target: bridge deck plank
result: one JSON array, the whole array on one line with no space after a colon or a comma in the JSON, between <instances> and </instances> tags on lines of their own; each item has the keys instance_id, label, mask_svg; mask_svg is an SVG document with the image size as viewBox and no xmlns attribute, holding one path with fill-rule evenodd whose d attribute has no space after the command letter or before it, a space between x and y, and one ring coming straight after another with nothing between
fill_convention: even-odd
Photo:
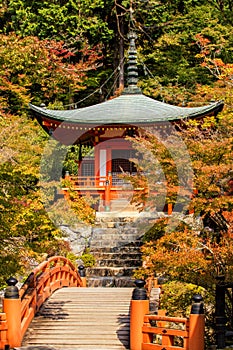
<instances>
[{"instance_id":1,"label":"bridge deck plank","mask_svg":"<svg viewBox=\"0 0 233 350\"><path fill-rule=\"evenodd\" d=\"M48 350L58 349L75 350L100 350L104 349L111 350L120 350L129 349L129 311L132 288L62 288L53 294L42 306L38 314L32 322L25 336L21 347L16 349L27 350L35 349Z\"/></svg>"}]
</instances>

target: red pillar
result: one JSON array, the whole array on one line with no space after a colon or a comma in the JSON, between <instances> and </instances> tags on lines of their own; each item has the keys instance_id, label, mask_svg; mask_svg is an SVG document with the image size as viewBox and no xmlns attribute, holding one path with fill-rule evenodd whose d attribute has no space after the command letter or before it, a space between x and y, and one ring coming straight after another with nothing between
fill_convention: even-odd
<instances>
[{"instance_id":1,"label":"red pillar","mask_svg":"<svg viewBox=\"0 0 233 350\"><path fill-rule=\"evenodd\" d=\"M189 350L204 350L205 346L204 336L205 332L205 318L204 313L203 300L201 295L198 294L193 297L194 302L192 306L190 315L189 320Z\"/></svg>"},{"instance_id":2,"label":"red pillar","mask_svg":"<svg viewBox=\"0 0 233 350\"><path fill-rule=\"evenodd\" d=\"M8 286L6 289L5 294L3 300L3 312L6 313L6 316L8 327L7 333L8 343L10 346L12 348L21 346L21 340L22 336L21 327L21 300L19 296L18 287L17 289L16 285L18 281L14 278L13 279L12 277L7 280Z\"/></svg>"},{"instance_id":3,"label":"red pillar","mask_svg":"<svg viewBox=\"0 0 233 350\"><path fill-rule=\"evenodd\" d=\"M110 211L111 194L111 187L109 178L108 175L106 180L105 187L105 211Z\"/></svg>"},{"instance_id":4,"label":"red pillar","mask_svg":"<svg viewBox=\"0 0 233 350\"><path fill-rule=\"evenodd\" d=\"M144 287L144 286L146 282L142 280L136 280L135 283L137 287L134 289L131 302L130 315L130 350L141 350L143 339L142 327L144 322L144 316L149 313L149 301L147 297L147 293L145 288Z\"/></svg>"},{"instance_id":5,"label":"red pillar","mask_svg":"<svg viewBox=\"0 0 233 350\"><path fill-rule=\"evenodd\" d=\"M168 209L167 212L168 215L172 215L173 208L172 203L168 203L167 206Z\"/></svg>"}]
</instances>

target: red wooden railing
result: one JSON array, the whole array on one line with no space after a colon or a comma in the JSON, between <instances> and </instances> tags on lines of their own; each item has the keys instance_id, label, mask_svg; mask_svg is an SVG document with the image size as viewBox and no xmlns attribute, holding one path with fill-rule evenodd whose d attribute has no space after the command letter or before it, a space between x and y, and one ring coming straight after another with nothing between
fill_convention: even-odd
<instances>
[{"instance_id":1,"label":"red wooden railing","mask_svg":"<svg viewBox=\"0 0 233 350\"><path fill-rule=\"evenodd\" d=\"M70 181L73 190L78 191L83 194L87 194L95 196L104 201L105 207L110 208L112 200L116 199L125 198L132 198L133 193L138 192L143 192L147 189L143 187L138 187L134 188L130 182L125 179L120 177L119 174L114 174L110 173L106 176L87 176L71 175L67 172L65 176L65 179ZM172 215L175 206L171 203L166 203L166 204L163 210L169 215ZM69 199L69 192L68 194L69 187L63 187L62 192L67 199ZM194 188L192 193L191 198L197 194L197 189ZM156 190L150 190L153 195L157 194ZM188 214L193 214L195 210L190 209ZM179 185L173 188L176 189L178 194L179 189ZM135 172L129 176L135 176L136 174Z\"/></svg>"},{"instance_id":2,"label":"red wooden railing","mask_svg":"<svg viewBox=\"0 0 233 350\"><path fill-rule=\"evenodd\" d=\"M132 195L133 191L137 191L142 189L132 189L130 185L129 188L124 187L120 182L118 183L115 178L113 179L111 172L106 176L77 176L69 175L67 171L64 179L70 181L73 190L78 191L83 194L87 194L92 195L99 198L99 199L104 201L105 210L108 211L110 210L110 206L111 200L121 198L122 194L126 197L126 192L130 196ZM62 190L65 197L69 200L69 187L63 187Z\"/></svg>"},{"instance_id":3,"label":"red wooden railing","mask_svg":"<svg viewBox=\"0 0 233 350\"><path fill-rule=\"evenodd\" d=\"M142 350L159 350L164 349L169 350L171 349L175 350L188 349L189 333L189 318L170 317L158 315L146 315L144 318L144 323L142 328L143 338L142 346ZM179 344L175 343L179 338Z\"/></svg>"},{"instance_id":4,"label":"red wooden railing","mask_svg":"<svg viewBox=\"0 0 233 350\"><path fill-rule=\"evenodd\" d=\"M165 310L159 310L157 315L149 313L149 301L146 290L143 286L146 282L141 280L135 280L136 287L132 295L130 310L130 349L133 350L204 350L205 346L204 338L205 326L205 317L202 297L198 294L194 295L190 314L188 318L180 317L173 317L165 316Z\"/></svg>"},{"instance_id":5,"label":"red wooden railing","mask_svg":"<svg viewBox=\"0 0 233 350\"><path fill-rule=\"evenodd\" d=\"M47 298L57 289L64 287L73 286L80 287L85 286L85 278L80 276L73 264L68 259L61 257L54 257L41 264L33 270L18 293L18 288L13 285L9 288L9 294L7 299L7 290L3 302L3 313L0 313L0 349L2 350L20 346L23 337L28 327L36 312ZM161 309L158 315L149 315L149 300L147 297L147 292L144 286L145 282L138 279L135 283L137 287L133 291L130 309L130 350L204 350L204 337L205 321L202 297L198 294L193 297L193 302L190 314L188 318L182 318L165 316ZM176 345L175 338L183 340L181 344ZM160 343L155 342L158 335L160 339ZM14 291L16 296L12 297Z\"/></svg>"},{"instance_id":6,"label":"red wooden railing","mask_svg":"<svg viewBox=\"0 0 233 350\"><path fill-rule=\"evenodd\" d=\"M75 266L66 258L60 256L56 256L48 259L33 270L19 291L19 298L3 298L3 311L0 315L0 349L4 349L8 346L12 347L21 345L21 341L30 323L44 301L56 290L63 287L81 287L85 284L79 274Z\"/></svg>"},{"instance_id":7,"label":"red wooden railing","mask_svg":"<svg viewBox=\"0 0 233 350\"><path fill-rule=\"evenodd\" d=\"M6 344L8 343L7 336L7 329L8 329L7 325L6 314L4 313L0 313L0 349L4 349Z\"/></svg>"},{"instance_id":8,"label":"red wooden railing","mask_svg":"<svg viewBox=\"0 0 233 350\"><path fill-rule=\"evenodd\" d=\"M110 177L106 176L69 176L69 178L74 186L77 188L104 188L106 185L106 181L109 181ZM67 175L66 178L67 180Z\"/></svg>"}]
</instances>

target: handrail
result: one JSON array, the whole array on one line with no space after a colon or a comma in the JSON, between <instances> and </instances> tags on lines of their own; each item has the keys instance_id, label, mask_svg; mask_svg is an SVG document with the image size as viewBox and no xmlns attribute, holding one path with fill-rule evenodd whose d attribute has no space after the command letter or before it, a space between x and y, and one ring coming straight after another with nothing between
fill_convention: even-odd
<instances>
[{"instance_id":1,"label":"handrail","mask_svg":"<svg viewBox=\"0 0 233 350\"><path fill-rule=\"evenodd\" d=\"M129 180L126 180L117 176L115 172L110 175L104 176L88 176L72 175L66 176L66 179L68 179L72 182L78 187L96 187L96 186L104 188L106 186L106 182L109 181L110 185L113 187L120 187L131 184ZM135 176L135 172L134 174L131 174L131 176Z\"/></svg>"},{"instance_id":2,"label":"handrail","mask_svg":"<svg viewBox=\"0 0 233 350\"><path fill-rule=\"evenodd\" d=\"M4 349L6 344L7 344L7 328L8 330L7 323L6 314L4 313L0 313L0 349Z\"/></svg>"},{"instance_id":3,"label":"handrail","mask_svg":"<svg viewBox=\"0 0 233 350\"><path fill-rule=\"evenodd\" d=\"M54 291L63 287L82 287L83 285L82 279L79 274L76 268L67 258L60 256L56 256L50 258L39 265L32 271L19 291L20 308L19 315L21 325L20 334L20 341L22 340L25 333L37 311L43 303ZM7 341L11 346L11 339L9 339L9 320L7 320L7 313L3 307L3 312L0 316L0 349L4 349L6 342L6 333L8 338ZM10 303L12 299L8 299L4 298L4 304ZM8 327L6 325L8 321Z\"/></svg>"},{"instance_id":4,"label":"handrail","mask_svg":"<svg viewBox=\"0 0 233 350\"><path fill-rule=\"evenodd\" d=\"M73 175L69 177L75 186L80 187L98 187L105 188L106 184L107 179L108 181L108 176L73 176Z\"/></svg>"},{"instance_id":5,"label":"handrail","mask_svg":"<svg viewBox=\"0 0 233 350\"><path fill-rule=\"evenodd\" d=\"M188 349L189 329L189 318L172 317L159 315L144 315L144 323L142 329L143 337L142 350L157 350L164 349L169 350ZM178 339L183 339L183 343L176 346L174 341L176 336L180 338ZM160 336L160 345L158 342L156 343L153 342L155 336Z\"/></svg>"},{"instance_id":6,"label":"handrail","mask_svg":"<svg viewBox=\"0 0 233 350\"><path fill-rule=\"evenodd\" d=\"M42 263L37 267L31 273L20 290L19 293L21 300L21 331L23 336L35 314L39 309L43 302L56 290L63 287L82 286L82 281L75 267L66 257L57 256L48 259L48 260Z\"/></svg>"},{"instance_id":7,"label":"handrail","mask_svg":"<svg viewBox=\"0 0 233 350\"><path fill-rule=\"evenodd\" d=\"M116 175L119 173L111 173L105 176L89 176L71 175L67 172L65 176L65 180L69 180L72 185L72 189L75 191L82 191L82 193L88 192L90 194L98 196L102 199L106 201L107 207L109 206L111 200L121 198L122 193L125 199L126 195L132 196L134 192L144 191L148 191L152 194L157 196L158 192L154 185L148 184L143 187L143 184L139 187L134 187L130 180L125 179ZM170 216L173 213L174 207L173 203L167 202L163 210ZM190 197L191 200L198 192L196 188L193 188L192 194L183 189L185 191L183 194ZM69 193L68 195L69 186L67 186L62 188L62 192L65 197L69 200ZM190 208L188 211L190 215L194 213L194 209ZM137 173L133 173L129 176L133 177L137 175ZM177 186L173 187L178 190L183 187Z\"/></svg>"},{"instance_id":8,"label":"handrail","mask_svg":"<svg viewBox=\"0 0 233 350\"><path fill-rule=\"evenodd\" d=\"M165 315L166 311L158 309L158 315L149 315L149 301L145 287L145 280L136 280L135 283L136 287L132 294L130 314L130 338L131 350L204 350L205 346L204 338L205 328L205 317L204 312L203 299L200 294L195 294L192 299L192 304L190 314L188 318L184 317L171 317Z\"/></svg>"}]
</instances>

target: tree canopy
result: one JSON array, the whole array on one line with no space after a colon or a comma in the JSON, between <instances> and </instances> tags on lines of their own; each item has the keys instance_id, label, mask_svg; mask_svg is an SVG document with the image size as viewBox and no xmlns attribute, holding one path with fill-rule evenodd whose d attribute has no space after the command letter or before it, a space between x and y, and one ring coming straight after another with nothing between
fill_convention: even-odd
<instances>
[{"instance_id":1,"label":"tree canopy","mask_svg":"<svg viewBox=\"0 0 233 350\"><path fill-rule=\"evenodd\" d=\"M37 36L39 40L49 40L62 41L66 49L70 49L76 55L71 58L72 63L76 57L80 57L80 49L87 45L93 47L100 45L103 53L102 68L94 72L90 72L88 86L91 92L99 87L118 66L123 58L122 52L128 45L127 34L130 28L134 29L138 36L138 43L141 84L145 92L158 98L173 103L182 103L190 100L195 92L196 83L210 85L215 79L201 64L200 51L196 35L201 35L210 41L215 57L223 60L226 64L232 62L232 5L231 1L190 1L122 0L108 1L97 0L93 2L81 1L75 2L70 0L45 2L41 1L35 2L16 0L2 2L0 16L2 33L8 35L13 32L21 37ZM118 71L109 82L103 87L101 93L85 102L89 104L93 101L101 100L117 89L117 81ZM77 101L84 95L74 92L75 100Z\"/></svg>"},{"instance_id":2,"label":"tree canopy","mask_svg":"<svg viewBox=\"0 0 233 350\"><path fill-rule=\"evenodd\" d=\"M232 64L233 60L232 1L182 0L171 1L143 0L105 0L83 1L63 0L43 1L3 0L0 5L0 118L1 138L0 171L1 187L0 191L1 241L1 285L9 274L22 270L35 259L39 260L46 254L60 253L70 248L64 246L59 232L50 221L42 205L39 189L39 178L41 157L47 136L36 122L30 118L28 107L29 102L63 108L75 102L81 107L102 101L117 93L117 89L122 87L123 68L127 63L128 33L131 28L137 33L139 84L144 93L169 103L189 106L198 105L219 99L225 99L225 109L218 119L208 119L201 125L191 125L183 132L182 136L189 150L194 172L194 180L198 193L192 203L197 213L211 213L220 208L224 209L229 222L232 211L231 190L229 186L232 152ZM168 194L173 201L177 177L172 178L171 163L167 151L159 159L170 175L166 179L171 185ZM152 140L146 146L154 152L157 140ZM81 204L75 199L74 207Z\"/></svg>"}]
</instances>

